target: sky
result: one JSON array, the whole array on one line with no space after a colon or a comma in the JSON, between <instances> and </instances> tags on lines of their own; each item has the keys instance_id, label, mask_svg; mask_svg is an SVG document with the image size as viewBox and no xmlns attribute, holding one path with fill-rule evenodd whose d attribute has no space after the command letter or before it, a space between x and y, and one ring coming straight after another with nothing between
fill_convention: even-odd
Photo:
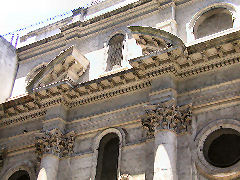
<instances>
[{"instance_id":1,"label":"sky","mask_svg":"<svg viewBox=\"0 0 240 180\"><path fill-rule=\"evenodd\" d=\"M92 0L1 0L0 9L0 35L3 35L7 33L15 31L15 30L23 28L32 24L34 24L41 21L44 21L49 18L57 15L62 14L65 12L70 12L70 10L80 7L92 2Z\"/></svg>"}]
</instances>

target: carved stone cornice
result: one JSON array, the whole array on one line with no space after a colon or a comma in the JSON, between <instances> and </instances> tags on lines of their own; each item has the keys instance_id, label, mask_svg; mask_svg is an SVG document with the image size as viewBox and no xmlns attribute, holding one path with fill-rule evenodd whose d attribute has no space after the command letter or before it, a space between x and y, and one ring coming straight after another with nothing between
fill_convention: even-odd
<instances>
[{"instance_id":1,"label":"carved stone cornice","mask_svg":"<svg viewBox=\"0 0 240 180\"><path fill-rule=\"evenodd\" d=\"M162 129L169 130L173 131L178 134L187 132L191 132L192 118L192 105L187 105L179 107L179 106L172 105L168 105L165 103L161 103L163 104L149 105L148 104L148 108L143 116L141 121L142 123L143 128L147 129L148 132L147 132L149 136L154 136L154 131L155 133L156 129L160 130Z\"/></svg>"},{"instance_id":2,"label":"carved stone cornice","mask_svg":"<svg viewBox=\"0 0 240 180\"><path fill-rule=\"evenodd\" d=\"M240 41L238 38L240 34L240 30L235 30L234 32L227 34L223 36L196 44L185 48L181 43L165 48L161 49L161 48L150 49L147 55L136 58L129 61L134 68L137 73L142 72L140 73L146 77L150 77L157 76L162 74L171 72L178 78L184 78L193 75L219 68L240 62L239 54L240 45ZM135 35L136 40L141 42L144 49L147 44L156 44L156 36L159 41L159 34L163 38L167 38L168 41L175 41L176 37L173 36L169 33L163 34L160 30L149 27L129 27ZM144 42L140 41L144 38ZM148 42L145 41L146 38Z\"/></svg>"},{"instance_id":3,"label":"carved stone cornice","mask_svg":"<svg viewBox=\"0 0 240 180\"><path fill-rule=\"evenodd\" d=\"M5 126L12 125L12 124L21 122L31 119L33 120L34 119L42 117L46 114L46 110L41 110L41 109L35 112L25 113L23 113L7 118L3 118L1 123L0 121L0 126L1 128Z\"/></svg>"},{"instance_id":4,"label":"carved stone cornice","mask_svg":"<svg viewBox=\"0 0 240 180\"><path fill-rule=\"evenodd\" d=\"M37 134L35 146L36 148L36 153L39 160L40 160L43 154L52 154L59 157L70 156L73 152L73 148L74 144L75 134L74 132L70 132L66 134L62 134L62 132L58 129L56 128L49 131L47 131Z\"/></svg>"}]
</instances>

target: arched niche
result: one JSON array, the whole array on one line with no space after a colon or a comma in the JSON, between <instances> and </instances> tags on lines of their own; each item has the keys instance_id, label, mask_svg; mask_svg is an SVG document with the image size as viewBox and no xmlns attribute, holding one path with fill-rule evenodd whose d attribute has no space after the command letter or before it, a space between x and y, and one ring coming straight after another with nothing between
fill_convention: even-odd
<instances>
[{"instance_id":1,"label":"arched niche","mask_svg":"<svg viewBox=\"0 0 240 180\"><path fill-rule=\"evenodd\" d=\"M118 34L113 35L110 39L108 43L107 61L107 64L106 71L110 71L121 67L122 65L123 57L124 41L125 37L124 34L120 33L116 33Z\"/></svg>"},{"instance_id":2,"label":"arched niche","mask_svg":"<svg viewBox=\"0 0 240 180\"><path fill-rule=\"evenodd\" d=\"M93 149L94 153L93 154L92 164L91 179L94 180L98 180L95 178L101 179L98 170L101 169L103 164L98 164L103 162L102 161L102 160L98 158L103 158L104 156L104 151L103 149L107 146L105 145L109 146L106 148L117 147L117 146L114 146L114 144L118 143L118 154L117 163L116 175L117 179L120 173L121 152L122 147L125 143L125 135L122 129L111 128L107 129L97 135L94 140Z\"/></svg>"},{"instance_id":3,"label":"arched niche","mask_svg":"<svg viewBox=\"0 0 240 180\"><path fill-rule=\"evenodd\" d=\"M195 14L188 24L186 24L187 36L187 41L190 42L194 41L194 40L218 33L219 33L225 30L237 27L239 27L239 15L237 15L239 12L238 8L237 8L233 5L229 3L216 3L211 5L204 8Z\"/></svg>"},{"instance_id":4,"label":"arched niche","mask_svg":"<svg viewBox=\"0 0 240 180\"><path fill-rule=\"evenodd\" d=\"M231 12L227 8L223 7L217 7L212 9L211 9L204 13L197 19L193 28L195 39L198 39L215 33L223 31L229 29L233 27L233 16Z\"/></svg>"},{"instance_id":5,"label":"arched niche","mask_svg":"<svg viewBox=\"0 0 240 180\"><path fill-rule=\"evenodd\" d=\"M20 170L15 172L7 179L10 180L30 180L30 177L27 171L23 170Z\"/></svg>"},{"instance_id":6,"label":"arched niche","mask_svg":"<svg viewBox=\"0 0 240 180\"><path fill-rule=\"evenodd\" d=\"M11 168L6 171L3 176L1 180L35 180L36 178L35 170L34 169L34 165L29 161L25 161L27 162L17 163Z\"/></svg>"}]
</instances>

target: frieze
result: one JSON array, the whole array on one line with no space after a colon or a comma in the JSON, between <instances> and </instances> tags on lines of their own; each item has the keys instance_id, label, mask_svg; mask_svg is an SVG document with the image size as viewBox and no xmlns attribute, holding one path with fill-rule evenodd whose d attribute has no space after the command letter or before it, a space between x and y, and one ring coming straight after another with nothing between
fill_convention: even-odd
<instances>
[{"instance_id":1,"label":"frieze","mask_svg":"<svg viewBox=\"0 0 240 180\"><path fill-rule=\"evenodd\" d=\"M52 154L61 158L61 157L70 156L73 152L73 148L74 144L75 134L73 131L66 134L64 134L58 129L56 128L49 131L47 131L37 134L35 145L37 157L39 161L40 160L43 154Z\"/></svg>"},{"instance_id":2,"label":"frieze","mask_svg":"<svg viewBox=\"0 0 240 180\"><path fill-rule=\"evenodd\" d=\"M20 116L19 115L15 117L12 117L8 119L9 118L3 119L4 120L0 123L0 127L6 126L16 123L28 120L29 119L33 119L41 117L45 115L46 114L46 110L41 110L43 111L40 111L32 113L24 114Z\"/></svg>"},{"instance_id":3,"label":"frieze","mask_svg":"<svg viewBox=\"0 0 240 180\"><path fill-rule=\"evenodd\" d=\"M147 135L150 136L154 136L154 133L156 129L162 129L169 130L173 131L178 134L187 132L191 132L192 116L192 106L191 104L183 106L167 105L167 103L161 103L163 104L149 105L147 106L147 110L145 110L145 114L143 115L141 120L143 128L147 129Z\"/></svg>"}]
</instances>

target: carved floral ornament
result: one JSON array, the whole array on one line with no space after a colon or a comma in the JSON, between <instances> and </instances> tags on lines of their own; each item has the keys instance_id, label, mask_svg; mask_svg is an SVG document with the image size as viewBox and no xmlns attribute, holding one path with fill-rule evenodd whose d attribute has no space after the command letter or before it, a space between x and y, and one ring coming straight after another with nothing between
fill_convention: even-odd
<instances>
[{"instance_id":1,"label":"carved floral ornament","mask_svg":"<svg viewBox=\"0 0 240 180\"><path fill-rule=\"evenodd\" d=\"M75 133L72 131L66 134L62 134L62 132L58 129L56 128L49 131L46 131L38 134L36 138L36 144L35 142L36 152L37 154L39 159L41 159L41 156L44 154L51 154L55 155L59 157L69 156L73 153L73 149L75 137Z\"/></svg>"},{"instance_id":2,"label":"carved floral ornament","mask_svg":"<svg viewBox=\"0 0 240 180\"><path fill-rule=\"evenodd\" d=\"M162 104L158 104L154 105L149 105L148 108L143 116L141 121L142 123L143 128L147 129L149 131L147 132L149 136L153 136L155 131L155 129L166 129L171 130L178 134L180 133L189 132L191 131L192 117L192 106L191 104L183 106L179 106Z\"/></svg>"}]
</instances>

